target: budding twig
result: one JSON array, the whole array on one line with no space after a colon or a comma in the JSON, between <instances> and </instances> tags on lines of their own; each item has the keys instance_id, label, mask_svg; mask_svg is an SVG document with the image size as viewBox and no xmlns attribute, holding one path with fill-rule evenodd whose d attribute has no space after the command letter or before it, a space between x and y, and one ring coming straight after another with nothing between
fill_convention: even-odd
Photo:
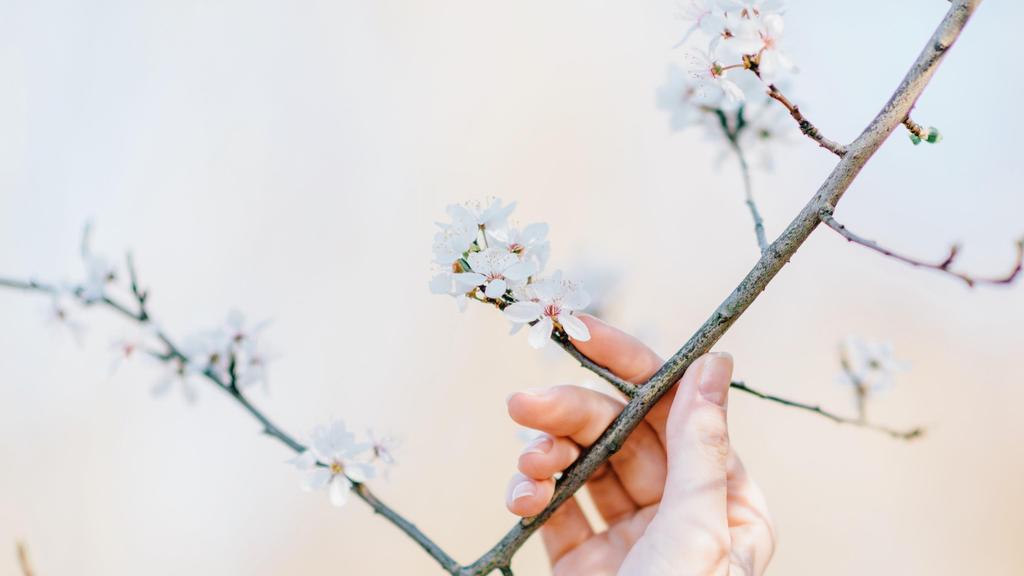
<instances>
[{"instance_id":1,"label":"budding twig","mask_svg":"<svg viewBox=\"0 0 1024 576\"><path fill-rule=\"evenodd\" d=\"M840 424L847 424L884 433L896 439L911 440L922 436L925 431L921 428L915 428L908 430L900 430L874 424L867 422L861 417L852 418L839 415L822 409L819 405L815 405L792 401L752 389L742 382L731 382L731 388L742 391L762 399L774 402L786 406L796 408L818 414Z\"/></svg>"},{"instance_id":2,"label":"budding twig","mask_svg":"<svg viewBox=\"0 0 1024 576\"><path fill-rule=\"evenodd\" d=\"M829 212L823 212L821 217L823 222L850 242L858 244L882 254L913 266L939 271L959 279L971 287L981 284L988 285L1005 285L1013 283L1024 269L1024 239L1019 240L1016 245L1017 253L1013 269L1007 275L996 277L979 277L952 270L952 266L959 254L960 247L956 244L951 247L947 256L939 262L929 262L896 253L889 249L882 246L876 242L857 235L840 223Z\"/></svg>"},{"instance_id":3,"label":"budding twig","mask_svg":"<svg viewBox=\"0 0 1024 576\"><path fill-rule=\"evenodd\" d=\"M781 103L789 112L792 117L797 123L802 133L817 143L822 147L841 158L847 153L847 147L841 144L827 138L803 115L798 106L794 104L773 84L769 84L767 95Z\"/></svg>"}]
</instances>

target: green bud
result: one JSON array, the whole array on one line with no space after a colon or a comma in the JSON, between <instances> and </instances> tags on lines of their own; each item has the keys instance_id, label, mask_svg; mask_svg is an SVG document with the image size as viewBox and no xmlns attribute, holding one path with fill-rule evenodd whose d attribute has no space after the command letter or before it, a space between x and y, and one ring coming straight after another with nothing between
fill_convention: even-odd
<instances>
[{"instance_id":1,"label":"green bud","mask_svg":"<svg viewBox=\"0 0 1024 576\"><path fill-rule=\"evenodd\" d=\"M942 140L942 136L938 129L934 127L929 127L928 132L926 138L927 142L934 144L939 142Z\"/></svg>"},{"instance_id":2,"label":"green bud","mask_svg":"<svg viewBox=\"0 0 1024 576\"><path fill-rule=\"evenodd\" d=\"M913 133L909 133L909 135L910 139L915 146L920 144L923 140L915 134Z\"/></svg>"}]
</instances>

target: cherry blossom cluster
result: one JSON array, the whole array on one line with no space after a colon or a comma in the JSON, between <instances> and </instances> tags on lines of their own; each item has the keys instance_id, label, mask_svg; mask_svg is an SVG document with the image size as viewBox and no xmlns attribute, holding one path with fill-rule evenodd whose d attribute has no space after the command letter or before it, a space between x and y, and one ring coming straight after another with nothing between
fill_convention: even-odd
<instances>
[{"instance_id":1,"label":"cherry blossom cluster","mask_svg":"<svg viewBox=\"0 0 1024 576\"><path fill-rule=\"evenodd\" d=\"M349 491L358 483L366 482L394 463L394 441L386 437L379 437L370 432L362 442L349 430L343 421L335 419L328 424L314 428L309 437L308 448L289 462L305 473L302 488L307 491L327 489L331 504L340 507L347 503Z\"/></svg>"},{"instance_id":2,"label":"cherry blossom cluster","mask_svg":"<svg viewBox=\"0 0 1024 576\"><path fill-rule=\"evenodd\" d=\"M453 296L461 311L470 299L497 306L513 325L513 333L530 324L528 342L535 348L542 348L556 331L580 341L589 340L590 335L586 325L575 315L589 304L589 296L579 283L565 278L559 270L548 277L540 276L547 263L550 251L547 223L534 223L521 228L508 223L516 203L504 205L499 198L488 202L451 205L447 208L449 222L439 223L433 245L434 264L440 269L430 282L431 292Z\"/></svg>"},{"instance_id":3,"label":"cherry blossom cluster","mask_svg":"<svg viewBox=\"0 0 1024 576\"><path fill-rule=\"evenodd\" d=\"M896 375L909 370L910 365L895 358L891 344L866 340L858 336L850 335L841 341L839 351L841 371L837 378L838 383L852 388L861 418L865 417L865 404L870 397L894 387Z\"/></svg>"},{"instance_id":4,"label":"cherry blossom cluster","mask_svg":"<svg viewBox=\"0 0 1024 576\"><path fill-rule=\"evenodd\" d=\"M704 125L712 138L736 139L746 150L795 132L785 110L770 105L767 89L769 85L782 83L796 67L781 48L784 26L782 1L776 0L684 0L681 17L689 26L680 44L684 50L685 66L670 65L666 83L658 90L658 106L669 113L672 130L682 130L693 125Z\"/></svg>"}]
</instances>

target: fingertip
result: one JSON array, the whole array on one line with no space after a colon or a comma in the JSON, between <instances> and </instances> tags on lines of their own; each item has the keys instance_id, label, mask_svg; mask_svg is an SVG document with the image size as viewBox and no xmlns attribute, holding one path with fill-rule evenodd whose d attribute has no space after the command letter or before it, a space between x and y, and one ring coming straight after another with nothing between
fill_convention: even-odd
<instances>
[{"instance_id":1,"label":"fingertip","mask_svg":"<svg viewBox=\"0 0 1024 576\"><path fill-rule=\"evenodd\" d=\"M521 517L533 516L544 510L553 495L554 489L554 481L550 479L542 480L531 479L522 474L515 474L511 479L507 487L506 503L507 509L514 514Z\"/></svg>"}]
</instances>

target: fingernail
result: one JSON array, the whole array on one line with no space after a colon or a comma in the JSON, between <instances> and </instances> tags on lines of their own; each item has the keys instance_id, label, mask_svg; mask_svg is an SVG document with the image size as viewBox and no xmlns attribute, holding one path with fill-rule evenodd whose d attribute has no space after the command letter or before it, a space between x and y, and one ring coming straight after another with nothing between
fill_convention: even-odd
<instances>
[{"instance_id":1,"label":"fingernail","mask_svg":"<svg viewBox=\"0 0 1024 576\"><path fill-rule=\"evenodd\" d=\"M524 454L532 453L543 454L547 454L553 448L553 442L551 438L546 436L542 436L534 440L525 447L523 451Z\"/></svg>"},{"instance_id":2,"label":"fingernail","mask_svg":"<svg viewBox=\"0 0 1024 576\"><path fill-rule=\"evenodd\" d=\"M720 406L725 406L727 398L733 362L732 356L724 352L716 352L708 355L703 368L698 388L702 397L708 401Z\"/></svg>"},{"instance_id":3,"label":"fingernail","mask_svg":"<svg viewBox=\"0 0 1024 576\"><path fill-rule=\"evenodd\" d=\"M536 489L532 481L525 480L515 486L511 495L511 499L513 502L521 498L532 496L536 495Z\"/></svg>"}]
</instances>

